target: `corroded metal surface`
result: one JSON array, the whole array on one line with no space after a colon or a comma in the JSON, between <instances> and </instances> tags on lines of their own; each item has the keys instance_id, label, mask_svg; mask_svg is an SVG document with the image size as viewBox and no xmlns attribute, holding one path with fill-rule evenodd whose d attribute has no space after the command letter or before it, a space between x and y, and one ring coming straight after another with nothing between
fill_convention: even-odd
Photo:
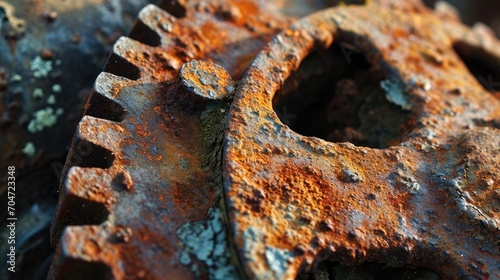
<instances>
[{"instance_id":1,"label":"corroded metal surface","mask_svg":"<svg viewBox=\"0 0 500 280\"><path fill-rule=\"evenodd\" d=\"M444 278L498 279L498 178L497 124L500 112L498 100L482 88L452 50L452 44L460 42L463 54L475 49L496 68L499 56L496 39L479 35L455 22L437 18L416 1L382 0L365 7L341 7L320 12L292 25L265 45L273 36L293 22L295 16L310 12L312 8L291 2L238 1L166 1L158 6L147 6L140 14L129 38L120 37L104 70L97 80L76 133L64 172L59 205L52 228L52 242L58 249L48 278L185 279L194 278L231 279L245 277L263 279L295 278L317 269L320 262L327 260L345 265L376 262L398 267L407 264L432 268ZM312 101L292 98L302 84L311 85L310 91L299 95L313 96L315 91L330 91L329 86L313 79L334 69L344 79L335 83L338 92L325 105L332 111L325 115L333 130L325 134L331 142L292 131L304 131L303 120L318 121L302 112ZM348 121L359 109L342 108L352 100L360 103L359 120ZM365 53L368 62L359 63L357 53ZM367 90L384 98L364 97ZM359 71L335 69L362 66ZM260 49L261 53L244 73ZM343 59L345 64L336 64L335 59ZM347 140L357 144L333 142Z\"/></svg>"},{"instance_id":2,"label":"corroded metal surface","mask_svg":"<svg viewBox=\"0 0 500 280\"><path fill-rule=\"evenodd\" d=\"M86 107L86 115L79 124L64 171L59 204L52 230L52 244L59 244L49 277L53 279L66 279L70 277L98 277L123 279L208 278L229 279L239 277L239 272L228 248L226 228L222 222L221 179L220 163L224 120L234 89L231 78L239 78L258 51L280 30L292 22L293 18L282 13L283 6L256 1L208 1L172 2L159 5L171 13L151 5L142 10L129 38L122 37L117 42L103 73L98 77ZM193 61L198 58L214 61L219 65Z\"/></svg>"},{"instance_id":3,"label":"corroded metal surface","mask_svg":"<svg viewBox=\"0 0 500 280\"><path fill-rule=\"evenodd\" d=\"M429 12L398 11L372 6L329 9L310 16L277 35L266 49L257 56L237 90L230 112L228 132L225 139L224 172L228 212L241 262L251 279L294 278L301 272L314 270L321 261L328 260L350 265L366 262L386 263L390 266L409 264L433 269L446 279L498 279L500 268L498 259L500 247L499 178L499 150L500 130L492 124L500 119L500 102L480 85L453 50L454 43L479 52L497 68L500 60L500 43L493 38L481 36L453 21L442 21ZM334 143L296 133L280 120L271 105L275 94L294 94L282 90L295 71L306 56L320 56L333 42L339 43L344 55L335 59L349 59L353 52L363 52L372 66L371 70L383 76L375 78L396 110L408 111L411 116L402 124L408 128L386 146L364 147L346 143Z\"/></svg>"}]
</instances>

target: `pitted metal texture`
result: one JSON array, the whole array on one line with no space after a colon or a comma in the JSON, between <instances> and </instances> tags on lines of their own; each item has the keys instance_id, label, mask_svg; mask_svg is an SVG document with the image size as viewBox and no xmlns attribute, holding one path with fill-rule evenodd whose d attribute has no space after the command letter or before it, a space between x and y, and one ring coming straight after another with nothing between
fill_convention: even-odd
<instances>
[{"instance_id":1,"label":"pitted metal texture","mask_svg":"<svg viewBox=\"0 0 500 280\"><path fill-rule=\"evenodd\" d=\"M236 244L245 270L252 279L295 278L302 271L315 270L320 262L327 260L353 265L369 262L385 263L391 266L406 264L431 268L445 279L499 279L499 188L498 165L500 154L497 146L500 139L498 127L482 125L500 119L500 101L481 86L453 50L453 45L460 43L471 49L481 49L498 67L500 59L499 44L493 37L482 37L453 21L444 21L427 12L400 12L377 6L334 8L311 15L278 34L253 62L239 86L230 110L224 152L224 173L228 212ZM371 66L372 78L394 110L408 111L411 115L402 121L401 135L384 147L357 146L343 142L335 143L314 137L301 135L284 124L272 107L274 97L283 98L296 92L282 90L289 78L305 82L293 74L300 72L301 62L314 60L311 56L320 56L335 43L339 44L343 55L334 58L348 61L354 52L363 52ZM319 91L335 95L335 91L327 87L320 87ZM314 90L309 88L302 95L315 95Z\"/></svg>"}]
</instances>

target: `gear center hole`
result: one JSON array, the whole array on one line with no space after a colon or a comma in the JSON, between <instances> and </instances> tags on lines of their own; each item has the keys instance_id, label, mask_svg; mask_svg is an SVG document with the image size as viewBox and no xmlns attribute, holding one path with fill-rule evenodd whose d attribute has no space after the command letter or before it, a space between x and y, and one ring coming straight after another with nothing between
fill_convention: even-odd
<instances>
[{"instance_id":1,"label":"gear center hole","mask_svg":"<svg viewBox=\"0 0 500 280\"><path fill-rule=\"evenodd\" d=\"M366 59L364 54L353 46L343 43L336 43L326 51L319 53L313 53L304 59L297 70L286 80L282 88L276 92L273 98L273 108L282 122L290 127L293 131L306 136L313 136L332 142L349 142L355 145L376 148L386 148L400 143L402 138L411 130L411 113L388 101L385 90L381 88L381 82L386 79L379 67L375 67Z\"/></svg>"}]
</instances>

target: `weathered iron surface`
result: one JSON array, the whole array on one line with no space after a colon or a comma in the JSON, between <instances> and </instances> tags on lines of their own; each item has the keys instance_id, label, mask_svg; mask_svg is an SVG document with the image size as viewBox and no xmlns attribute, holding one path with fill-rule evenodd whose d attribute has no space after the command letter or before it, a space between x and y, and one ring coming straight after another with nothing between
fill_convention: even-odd
<instances>
[{"instance_id":1,"label":"weathered iron surface","mask_svg":"<svg viewBox=\"0 0 500 280\"><path fill-rule=\"evenodd\" d=\"M353 265L368 262L385 263L390 266L409 264L433 269L446 279L500 279L499 147L500 133L496 124L500 116L500 102L478 82L453 50L453 46L458 44L498 69L500 58L500 43L492 37L483 36L453 21L441 20L430 12L392 9L374 6L335 8L316 13L284 30L257 57L240 83L230 110L224 152L224 174L228 213L242 265L249 277L258 279L295 278L301 272L314 271L320 262L327 260ZM411 116L400 126L401 135L384 146L364 147L346 143L336 143L298 134L280 120L272 107L274 94L293 95L293 91L284 91L283 86L295 82L287 77L303 82L304 76L293 76L301 62L322 55L333 43L339 43L342 55L333 58L349 61L354 52L364 52L375 74L372 79L377 81L396 110L408 111ZM330 88L320 88L332 95L337 94ZM298 116L300 112L288 111L288 115Z\"/></svg>"},{"instance_id":2,"label":"weathered iron surface","mask_svg":"<svg viewBox=\"0 0 500 280\"><path fill-rule=\"evenodd\" d=\"M308 13L312 8L259 1L206 1L174 2L166 1L159 5L169 12L152 5L145 7L141 12L129 38L123 37L118 40L103 72L99 76L86 106L86 115L79 124L64 171L59 204L52 228L52 242L59 245L49 275L49 279L58 279L99 277L122 279L182 279L197 278L228 279L240 277L235 260L228 247L226 227L223 220L221 160L222 134L229 105L234 89L231 77L239 78L260 49L277 33L293 21L293 17L285 14ZM218 64L194 60L201 58Z\"/></svg>"},{"instance_id":3,"label":"weathered iron surface","mask_svg":"<svg viewBox=\"0 0 500 280\"><path fill-rule=\"evenodd\" d=\"M499 101L479 84L453 51L452 44L466 57L469 50L480 50L479 58L497 67L500 55L497 40L470 30L451 19L439 19L416 1L383 0L364 7L343 7L317 12L272 37L292 23L294 16L309 13L313 8L291 2L239 1L166 1L158 6L148 6L141 12L129 38L120 37L103 72L98 77L75 136L63 176L60 201L52 229L52 243L58 247L48 278L185 279L193 278L228 279L241 278L264 279L295 278L315 270L325 260L347 265L374 262L395 266L411 265L429 267L446 279L498 279L498 151ZM306 131L301 120L315 120L305 114L317 91L331 92L331 88L315 78L335 70L342 79L333 83L339 90L331 93L325 117L332 129L324 139L302 135L294 131ZM353 99L364 109L344 109L339 103L349 104ZM302 84L311 85L310 93L300 91ZM359 62L358 52L366 55L367 62ZM359 112L359 121L346 120ZM348 140L358 145L334 142Z\"/></svg>"}]
</instances>

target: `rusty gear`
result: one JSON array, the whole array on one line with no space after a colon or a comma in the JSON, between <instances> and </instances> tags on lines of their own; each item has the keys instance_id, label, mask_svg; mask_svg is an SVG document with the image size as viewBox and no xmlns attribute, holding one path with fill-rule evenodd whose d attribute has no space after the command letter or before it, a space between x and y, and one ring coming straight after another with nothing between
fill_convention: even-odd
<instances>
[{"instance_id":1,"label":"rusty gear","mask_svg":"<svg viewBox=\"0 0 500 280\"><path fill-rule=\"evenodd\" d=\"M391 266L411 265L429 267L446 279L499 279L499 149L500 102L471 75L454 49L464 57L470 52L485 63L497 67L500 60L500 44L495 38L470 30L451 18L439 18L414 0L396 6L391 0L360 7L348 6L321 10L291 25L292 18L274 5L253 1L178 2L163 6L170 14L154 6L145 7L129 37L119 39L102 74L97 79L76 134L66 166L58 210L52 229L53 244L59 246L48 278L65 280L68 275L125 279L201 278L224 279L244 277L255 279L289 279L316 270L320 263L327 260L350 266L373 261ZM329 125L330 132L306 127L312 122ZM343 109L335 103L352 104L358 109ZM347 117L337 117L327 110L334 108ZM346 138L357 144L336 142Z\"/></svg>"}]
</instances>

